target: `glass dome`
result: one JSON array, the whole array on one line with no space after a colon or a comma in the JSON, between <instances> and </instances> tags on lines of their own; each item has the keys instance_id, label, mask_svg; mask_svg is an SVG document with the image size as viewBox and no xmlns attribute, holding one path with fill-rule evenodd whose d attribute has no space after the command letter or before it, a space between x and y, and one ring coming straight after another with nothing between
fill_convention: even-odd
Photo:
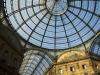
<instances>
[{"instance_id":1,"label":"glass dome","mask_svg":"<svg viewBox=\"0 0 100 75\"><path fill-rule=\"evenodd\" d=\"M93 55L100 56L100 34L94 41L91 48L91 52Z\"/></svg>"},{"instance_id":2,"label":"glass dome","mask_svg":"<svg viewBox=\"0 0 100 75\"><path fill-rule=\"evenodd\" d=\"M10 24L11 24L11 26L14 30L16 32L26 41L26 45L27 44L35 45L42 48L53 49L66 49L74 47L84 43L85 42L91 38L99 31L100 27L100 1L98 0L4 0L5 11Z\"/></svg>"},{"instance_id":3,"label":"glass dome","mask_svg":"<svg viewBox=\"0 0 100 75\"><path fill-rule=\"evenodd\" d=\"M35 50L31 50L27 52L24 54L24 57L23 62L20 68L19 73L22 75L44 75L44 74L48 69L48 68L52 66L53 62L53 58L49 56L42 52Z\"/></svg>"}]
</instances>

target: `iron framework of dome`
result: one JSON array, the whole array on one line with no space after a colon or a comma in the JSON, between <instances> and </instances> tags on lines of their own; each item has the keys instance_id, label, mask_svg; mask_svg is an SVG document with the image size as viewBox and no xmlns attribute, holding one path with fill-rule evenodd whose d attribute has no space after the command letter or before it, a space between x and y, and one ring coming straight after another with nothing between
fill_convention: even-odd
<instances>
[{"instance_id":1,"label":"iron framework of dome","mask_svg":"<svg viewBox=\"0 0 100 75\"><path fill-rule=\"evenodd\" d=\"M54 59L44 53L37 50L31 50L27 52L24 54L24 57L23 62L19 71L20 74L23 75L42 75L46 72L48 68L52 66L53 62L52 60Z\"/></svg>"},{"instance_id":2,"label":"iron framework of dome","mask_svg":"<svg viewBox=\"0 0 100 75\"><path fill-rule=\"evenodd\" d=\"M35 45L42 48L53 49L66 49L74 47L84 43L85 42L94 36L100 29L100 1L98 0L4 0L4 2L5 12L10 23L15 32L17 32L25 41L27 46L27 44Z\"/></svg>"},{"instance_id":3,"label":"iron framework of dome","mask_svg":"<svg viewBox=\"0 0 100 75\"><path fill-rule=\"evenodd\" d=\"M98 36L97 36L95 40L94 40L92 45L91 48L91 52L93 55L100 56L100 35Z\"/></svg>"}]
</instances>

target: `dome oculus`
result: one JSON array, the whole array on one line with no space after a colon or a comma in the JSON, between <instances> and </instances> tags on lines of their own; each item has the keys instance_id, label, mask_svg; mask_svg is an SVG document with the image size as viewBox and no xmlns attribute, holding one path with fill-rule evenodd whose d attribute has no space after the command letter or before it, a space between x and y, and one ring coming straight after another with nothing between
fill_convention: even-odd
<instances>
[{"instance_id":1,"label":"dome oculus","mask_svg":"<svg viewBox=\"0 0 100 75\"><path fill-rule=\"evenodd\" d=\"M60 15L66 12L68 7L67 0L47 0L46 2L46 6L49 12L54 15Z\"/></svg>"}]
</instances>

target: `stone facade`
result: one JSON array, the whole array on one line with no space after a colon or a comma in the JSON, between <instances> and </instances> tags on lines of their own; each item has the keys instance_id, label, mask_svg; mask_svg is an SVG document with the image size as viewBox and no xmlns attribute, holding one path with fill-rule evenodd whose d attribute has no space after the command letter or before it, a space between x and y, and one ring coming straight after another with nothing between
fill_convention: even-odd
<instances>
[{"instance_id":1,"label":"stone facade","mask_svg":"<svg viewBox=\"0 0 100 75\"><path fill-rule=\"evenodd\" d=\"M82 51L69 51L71 52L67 52L63 54L59 57L58 56L57 62L54 62L54 66L52 66L52 68L48 71L46 75L100 75L100 59L97 58L99 57L93 56L92 56L88 53L90 52Z\"/></svg>"}]
</instances>

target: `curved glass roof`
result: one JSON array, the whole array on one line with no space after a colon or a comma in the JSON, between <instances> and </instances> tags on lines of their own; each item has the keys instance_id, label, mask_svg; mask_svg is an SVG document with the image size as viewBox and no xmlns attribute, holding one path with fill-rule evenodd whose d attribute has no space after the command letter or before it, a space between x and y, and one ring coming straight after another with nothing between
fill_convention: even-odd
<instances>
[{"instance_id":1,"label":"curved glass roof","mask_svg":"<svg viewBox=\"0 0 100 75\"><path fill-rule=\"evenodd\" d=\"M53 62L52 63L52 58L41 52L36 50L31 50L27 52L26 52L24 56L23 62L20 69L19 73L22 75L44 75L44 74L52 64Z\"/></svg>"},{"instance_id":2,"label":"curved glass roof","mask_svg":"<svg viewBox=\"0 0 100 75\"><path fill-rule=\"evenodd\" d=\"M78 45L83 44L93 36L94 36L96 32L100 29L100 1L98 0L4 0L5 11L8 18L7 18L11 24L11 27L13 27L15 31L16 32L26 41L26 45L29 44L38 46L42 48L53 49L65 49L77 46Z\"/></svg>"},{"instance_id":3,"label":"curved glass roof","mask_svg":"<svg viewBox=\"0 0 100 75\"><path fill-rule=\"evenodd\" d=\"M92 46L91 49L91 53L95 55L100 56L100 34L94 41Z\"/></svg>"}]
</instances>

